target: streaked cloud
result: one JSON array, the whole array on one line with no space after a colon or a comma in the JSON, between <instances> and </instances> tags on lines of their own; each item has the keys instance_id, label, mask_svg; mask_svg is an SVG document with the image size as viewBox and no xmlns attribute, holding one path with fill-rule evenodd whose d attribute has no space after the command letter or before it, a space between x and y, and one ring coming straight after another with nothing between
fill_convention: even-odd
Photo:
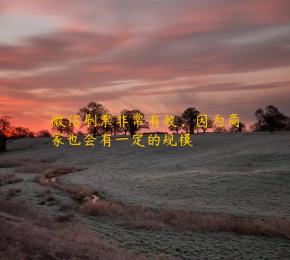
<instances>
[{"instance_id":1,"label":"streaked cloud","mask_svg":"<svg viewBox=\"0 0 290 260\"><path fill-rule=\"evenodd\" d=\"M216 1L168 0L119 0L95 1L91 0L79 1L70 0L14 1L0 0L0 22L1 26L0 49L0 101L2 105L0 113L11 114L17 122L37 129L35 120L39 119L40 128L58 108L63 113L74 112L90 101L102 102L115 113L125 108L142 108L145 113L160 112L179 113L188 106L195 106L204 111L230 112L236 107L244 121L252 122L254 109L272 102L290 115L290 97L284 94L289 91L290 45L290 4L288 0L244 1L235 1L221 0Z\"/></svg>"}]
</instances>

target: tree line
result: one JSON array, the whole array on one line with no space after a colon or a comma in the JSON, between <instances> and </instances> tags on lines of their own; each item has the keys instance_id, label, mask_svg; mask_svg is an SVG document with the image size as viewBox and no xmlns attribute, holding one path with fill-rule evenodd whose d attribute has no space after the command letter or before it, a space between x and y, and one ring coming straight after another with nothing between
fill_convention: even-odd
<instances>
[{"instance_id":1,"label":"tree line","mask_svg":"<svg viewBox=\"0 0 290 260\"><path fill-rule=\"evenodd\" d=\"M128 133L132 136L138 131L142 129L149 129L149 123L145 119L144 113L139 110L122 110L119 114L125 116L127 123L125 126L121 127L117 124L118 120L117 116L111 115L107 109L103 105L92 102L87 105L87 106L80 109L78 113L83 123L82 126L86 126L84 123L88 115L92 118L96 118L98 121L86 128L87 132L95 137L104 134L105 132L109 132L115 135L119 133L127 134ZM214 127L212 119L208 118L207 123L207 127L197 127L197 117L201 114L195 107L190 107L185 110L181 115L174 115L172 125L167 128L172 132L175 132L177 135L182 130L188 133L193 134L199 131L206 132L209 128L214 128L214 132L223 132L228 131L223 127ZM70 134L74 132L74 127L70 124L70 120L67 118L61 118L61 124L52 128L52 130L60 133L61 134ZM245 130L245 125L241 121L238 128L232 127L228 130L232 132L237 131L241 132L241 131ZM102 115L106 114L109 115L110 119L109 125L105 127L102 123ZM141 125L137 126L135 123L134 115L139 114L142 119Z\"/></svg>"},{"instance_id":2,"label":"tree line","mask_svg":"<svg viewBox=\"0 0 290 260\"><path fill-rule=\"evenodd\" d=\"M87 132L95 137L106 132L116 135L120 133L127 135L128 133L132 136L138 131L142 129L149 129L149 124L145 119L144 113L137 109L131 110L123 110L120 114L125 116L127 123L124 127L120 127L117 121L117 117L110 114L109 110L102 105L95 102L90 102L88 105L80 109L77 113L81 119L81 128L85 127L84 123L87 115L98 120L93 124L86 127ZM193 134L200 130L205 133L208 129L212 129L212 132L243 132L246 128L244 123L240 122L238 127L233 126L229 129L222 127L214 127L213 120L209 118L207 122L207 128L197 128L197 118L200 113L195 107L189 107L180 115L175 115L174 118L173 125L169 127L169 130L178 134L181 130ZM255 111L255 115L257 122L251 126L251 131L269 131L271 132L284 130L289 131L290 129L290 117L287 116L280 112L278 108L272 105L267 105L264 110L261 108ZM32 132L28 128L20 127L14 127L11 125L10 118L6 116L0 116L0 152L6 151L6 143L7 139L11 139L33 137L50 137L52 132L48 130L42 130L36 133ZM61 125L52 127L52 131L57 131L63 134L69 134L74 133L75 130L69 119L65 118L61 118ZM109 115L110 120L109 124L104 127L101 121L101 117L105 114ZM135 123L134 115L140 114L141 123L138 127ZM79 130L76 134L83 135Z\"/></svg>"}]
</instances>

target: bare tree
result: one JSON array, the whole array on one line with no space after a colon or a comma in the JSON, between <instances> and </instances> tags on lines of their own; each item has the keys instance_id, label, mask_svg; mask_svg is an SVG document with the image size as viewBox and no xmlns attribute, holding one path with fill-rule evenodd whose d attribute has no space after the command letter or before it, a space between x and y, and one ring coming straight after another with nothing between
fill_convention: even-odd
<instances>
[{"instance_id":1,"label":"bare tree","mask_svg":"<svg viewBox=\"0 0 290 260\"><path fill-rule=\"evenodd\" d=\"M200 112L193 107L189 108L188 108L183 112L182 117L184 121L185 124L184 128L189 131L190 134L194 134L194 129L196 128L197 116L198 116Z\"/></svg>"},{"instance_id":2,"label":"bare tree","mask_svg":"<svg viewBox=\"0 0 290 260\"><path fill-rule=\"evenodd\" d=\"M37 132L36 136L42 138L46 137L50 137L51 135L51 133L47 130L39 130L41 131Z\"/></svg>"},{"instance_id":3,"label":"bare tree","mask_svg":"<svg viewBox=\"0 0 290 260\"><path fill-rule=\"evenodd\" d=\"M207 123L207 127L201 127L201 129L203 130L203 134L204 133L209 129L213 127L213 120L209 118L208 117Z\"/></svg>"},{"instance_id":4,"label":"bare tree","mask_svg":"<svg viewBox=\"0 0 290 260\"><path fill-rule=\"evenodd\" d=\"M288 117L287 122L285 128L286 131L289 131L290 129L290 117Z\"/></svg>"},{"instance_id":5,"label":"bare tree","mask_svg":"<svg viewBox=\"0 0 290 260\"><path fill-rule=\"evenodd\" d=\"M34 137L34 133L30 130L28 128L20 127L15 127L11 129L11 138L25 138Z\"/></svg>"},{"instance_id":6,"label":"bare tree","mask_svg":"<svg viewBox=\"0 0 290 260\"><path fill-rule=\"evenodd\" d=\"M122 132L123 131L122 127L120 127L119 123L118 125L118 120L117 116L113 116L111 120L111 129L114 135L117 135L118 132Z\"/></svg>"},{"instance_id":7,"label":"bare tree","mask_svg":"<svg viewBox=\"0 0 290 260\"><path fill-rule=\"evenodd\" d=\"M102 127L102 118L101 120L102 115L107 114L109 113L107 109L101 104L99 104L95 102L90 102L87 106L80 109L79 112L83 122L83 126L87 126L87 129L89 133L93 134L94 137L96 137L96 135L100 135L103 130ZM88 117L92 120L92 123L89 125L85 122Z\"/></svg>"},{"instance_id":8,"label":"bare tree","mask_svg":"<svg viewBox=\"0 0 290 260\"><path fill-rule=\"evenodd\" d=\"M269 131L272 133L275 131L283 130L286 127L288 118L282 113L276 107L272 105L267 105L269 106L266 106L265 110L261 109L258 109L255 113L255 115L258 121L255 125L256 127L256 131Z\"/></svg>"},{"instance_id":9,"label":"bare tree","mask_svg":"<svg viewBox=\"0 0 290 260\"><path fill-rule=\"evenodd\" d=\"M246 125L244 123L240 122L239 121L239 126L237 127L233 125L229 130L231 132L242 132L246 130Z\"/></svg>"},{"instance_id":10,"label":"bare tree","mask_svg":"<svg viewBox=\"0 0 290 260\"><path fill-rule=\"evenodd\" d=\"M183 118L180 116L174 116L174 118L173 122L174 126L173 125L169 126L169 130L171 131L175 131L177 135L182 128L184 123L184 122Z\"/></svg>"},{"instance_id":11,"label":"bare tree","mask_svg":"<svg viewBox=\"0 0 290 260\"><path fill-rule=\"evenodd\" d=\"M0 152L2 152L6 151L6 143L8 136L8 134L11 128L10 121L9 122L10 117L6 116L1 116L0 119Z\"/></svg>"},{"instance_id":12,"label":"bare tree","mask_svg":"<svg viewBox=\"0 0 290 260\"><path fill-rule=\"evenodd\" d=\"M73 127L70 123L70 121L66 118L61 118L58 123L57 125L53 125L52 128L53 131L56 131L60 133L61 134L65 134L69 135L69 134L73 133Z\"/></svg>"},{"instance_id":13,"label":"bare tree","mask_svg":"<svg viewBox=\"0 0 290 260\"><path fill-rule=\"evenodd\" d=\"M224 127L215 127L213 132L216 133L226 133L229 131Z\"/></svg>"},{"instance_id":14,"label":"bare tree","mask_svg":"<svg viewBox=\"0 0 290 260\"><path fill-rule=\"evenodd\" d=\"M145 119L144 113L143 113L139 110L124 110L120 113L124 115L125 115L127 123L124 129L125 135L128 130L131 136L132 136L138 131L141 129L149 128L148 122ZM141 124L138 128L138 124L137 126L136 121L134 118L135 114L136 116L137 114L141 115L140 122L141 120Z\"/></svg>"}]
</instances>

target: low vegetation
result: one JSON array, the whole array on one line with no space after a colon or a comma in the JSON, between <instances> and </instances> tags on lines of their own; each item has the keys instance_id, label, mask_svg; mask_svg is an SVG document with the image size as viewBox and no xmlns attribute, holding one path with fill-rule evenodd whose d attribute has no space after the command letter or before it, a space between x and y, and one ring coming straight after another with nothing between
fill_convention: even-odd
<instances>
[{"instance_id":1,"label":"low vegetation","mask_svg":"<svg viewBox=\"0 0 290 260\"><path fill-rule=\"evenodd\" d=\"M47 216L35 211L22 201L13 201L7 202L0 199L0 243L1 247L0 256L1 259L86 259L145 259L135 255L131 255L119 248L104 242L102 238L98 237L81 225L73 222L68 222L69 215L58 216L54 218Z\"/></svg>"},{"instance_id":2,"label":"low vegetation","mask_svg":"<svg viewBox=\"0 0 290 260\"><path fill-rule=\"evenodd\" d=\"M23 179L19 178L18 178L13 174L6 174L4 175L0 175L0 186L4 186L7 185L12 184L23 181Z\"/></svg>"}]
</instances>

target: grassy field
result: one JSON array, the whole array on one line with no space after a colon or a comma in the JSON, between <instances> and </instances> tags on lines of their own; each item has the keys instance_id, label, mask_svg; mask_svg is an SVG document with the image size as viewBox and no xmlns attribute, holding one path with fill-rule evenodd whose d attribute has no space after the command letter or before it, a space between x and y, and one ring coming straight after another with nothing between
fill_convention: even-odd
<instances>
[{"instance_id":1,"label":"grassy field","mask_svg":"<svg viewBox=\"0 0 290 260\"><path fill-rule=\"evenodd\" d=\"M27 222L36 225L27 215L18 214L19 201L25 201L31 211L45 215L58 225L80 225L83 233L91 232L86 241L93 243L105 243L102 248L114 248L91 253L87 258L92 260L99 253L99 257L105 259L111 251L115 252L114 259L119 255L126 259L140 257L158 258L207 259L290 259L290 137L289 133L258 133L240 134L200 134L192 137L193 147L150 147L140 148L131 146L131 141L113 141L111 148L103 148L100 143L94 148L62 146L58 148L52 147L50 138L13 140L8 143L9 152L0 155L0 171L1 213L21 219L20 226ZM73 245L65 244L53 254L59 253ZM45 249L36 244L40 255ZM46 226L44 231L51 232L52 227ZM7 210L10 202L15 211ZM71 258L68 252L62 258ZM81 258L80 254L74 253L75 258ZM100 240L94 241L95 236Z\"/></svg>"}]
</instances>

